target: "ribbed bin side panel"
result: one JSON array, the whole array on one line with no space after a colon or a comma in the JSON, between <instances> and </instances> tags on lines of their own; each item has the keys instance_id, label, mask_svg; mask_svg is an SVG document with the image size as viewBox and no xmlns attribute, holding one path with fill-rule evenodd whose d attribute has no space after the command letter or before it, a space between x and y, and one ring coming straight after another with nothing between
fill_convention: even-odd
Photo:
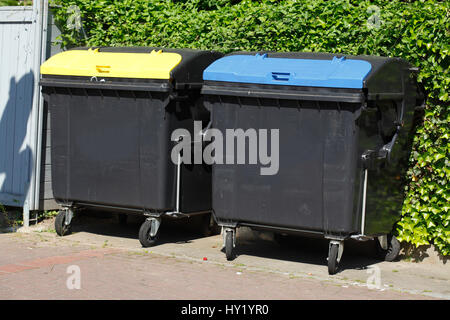
<instances>
[{"instance_id":1,"label":"ribbed bin side panel","mask_svg":"<svg viewBox=\"0 0 450 320\"><path fill-rule=\"evenodd\" d=\"M358 193L360 185L358 183L360 168L358 148L358 137L359 129L356 124L357 115L356 111L361 105L330 103L321 103L320 120L322 128L322 135L317 142L323 144L323 156L322 160L323 176L322 182L323 188L323 232L332 235L348 234L356 231L355 218L360 211L358 205L353 203L354 199L360 199L354 195Z\"/></svg>"},{"instance_id":2,"label":"ribbed bin side panel","mask_svg":"<svg viewBox=\"0 0 450 320\"><path fill-rule=\"evenodd\" d=\"M169 209L174 207L173 187L174 167L169 158L169 130L171 117L166 115L166 106L169 100L167 93L154 93L107 90L94 90L58 88L49 97L52 120L52 167L53 187L55 198L64 202L83 202L133 208L160 209Z\"/></svg>"},{"instance_id":3,"label":"ribbed bin side panel","mask_svg":"<svg viewBox=\"0 0 450 320\"><path fill-rule=\"evenodd\" d=\"M213 127L223 132L227 129L269 129L279 130L279 172L275 175L260 175L260 165L226 164L213 166L213 208L218 219L222 221L231 221L304 230L314 230L334 234L355 232L355 209L353 198L359 177L357 166L357 145L358 129L355 123L355 112L361 105L342 103L286 100L249 98L226 96L207 96L207 105L212 108L213 120Z\"/></svg>"}]
</instances>

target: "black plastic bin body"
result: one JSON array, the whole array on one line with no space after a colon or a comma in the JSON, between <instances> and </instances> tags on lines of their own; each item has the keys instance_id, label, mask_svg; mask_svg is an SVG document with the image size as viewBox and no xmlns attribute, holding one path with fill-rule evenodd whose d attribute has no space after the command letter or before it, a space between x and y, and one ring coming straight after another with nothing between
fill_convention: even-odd
<instances>
[{"instance_id":1,"label":"black plastic bin body","mask_svg":"<svg viewBox=\"0 0 450 320\"><path fill-rule=\"evenodd\" d=\"M352 235L373 236L390 233L394 224L400 217L403 198L403 178L407 165L414 126L413 119L415 108L420 99L413 71L405 61L398 59L362 56L341 58L330 54L293 53L279 53L257 54L254 61L240 66L237 59L234 63L241 71L230 69L229 73L217 63L231 56L240 56L246 59L256 53L235 53L218 60L205 70L203 92L205 96L205 104L212 114L212 127L224 132L228 129L279 129L279 172L274 175L260 175L261 165L237 164L213 164L213 211L219 224L226 227L246 226L288 233L302 233L336 239L344 239ZM272 78L257 83L251 67L260 72L265 60L271 58L296 59L343 61L356 60L370 62L370 70L362 80L361 88L331 87L291 85L284 85L291 76L288 69L272 70ZM243 77L236 76L240 72L246 73Z\"/></svg>"},{"instance_id":2,"label":"black plastic bin body","mask_svg":"<svg viewBox=\"0 0 450 320\"><path fill-rule=\"evenodd\" d=\"M163 213L176 210L177 180L177 165L171 161L171 132L177 128L185 128L192 131L194 120L202 121L205 126L209 121L209 112L204 108L199 94L202 82L202 70L221 55L215 52L203 51L162 49L162 53L179 53L182 61L171 70L168 79L157 79L114 77L43 74L41 82L45 100L49 105L52 129L51 136L52 180L54 196L59 203L68 206L90 206L128 212L139 212ZM181 165L180 210L184 213L207 211L211 209L211 170L206 165ZM161 48L97 48L99 53L126 53L153 54ZM109 66L97 66L98 71L108 72L108 68L115 69ZM74 50L88 50L86 47Z\"/></svg>"}]
</instances>

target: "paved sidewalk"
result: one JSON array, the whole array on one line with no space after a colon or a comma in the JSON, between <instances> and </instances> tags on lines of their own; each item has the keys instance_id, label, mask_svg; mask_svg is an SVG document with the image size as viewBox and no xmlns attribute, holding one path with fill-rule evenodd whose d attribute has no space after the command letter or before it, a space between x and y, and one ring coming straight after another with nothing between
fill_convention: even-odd
<instances>
[{"instance_id":1,"label":"paved sidewalk","mask_svg":"<svg viewBox=\"0 0 450 320\"><path fill-rule=\"evenodd\" d=\"M314 262L315 257L308 252L305 256L311 261L293 261L287 258L291 249L274 249L273 241L249 239L240 243L242 247L236 260L228 263L220 250L221 236L201 238L176 227L168 227L160 245L149 249L140 248L135 232L139 224L130 223L127 227L121 227L106 219L90 219L74 224L74 234L61 238L50 232L37 232L37 228L27 233L16 233L0 234L0 299L346 299L429 299L435 297L448 298L450 278L421 278L408 269L408 265L413 268L413 263L397 263L395 269L385 276L386 270L381 267L381 289L368 289L365 282L350 275L355 269L345 270L333 278L327 275L325 265ZM418 292L397 288L388 281L393 274L405 281L428 281L428 287L433 289ZM67 282L72 275L67 268L74 265L79 267L81 289L68 289ZM364 269L356 270L361 279L366 279L371 275ZM353 262L352 256L347 256L350 266ZM254 255L249 255L249 246L253 248ZM429 268L428 276L436 271ZM274 256L274 251L278 251L279 257ZM436 288L444 292L433 292Z\"/></svg>"}]
</instances>

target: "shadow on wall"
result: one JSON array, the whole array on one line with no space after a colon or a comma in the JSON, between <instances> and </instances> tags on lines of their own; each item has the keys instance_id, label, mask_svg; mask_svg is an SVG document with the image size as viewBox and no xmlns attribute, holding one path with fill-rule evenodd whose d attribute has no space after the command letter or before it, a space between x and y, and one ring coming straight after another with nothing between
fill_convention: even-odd
<instances>
[{"instance_id":1,"label":"shadow on wall","mask_svg":"<svg viewBox=\"0 0 450 320\"><path fill-rule=\"evenodd\" d=\"M31 150L26 141L28 123L32 108L34 76L32 72L28 72L17 81L15 77L11 77L9 85L9 98L3 100L2 95L0 90L0 190L0 203L10 206L23 206L26 195L28 191L30 179L32 158ZM6 91L2 94L5 98ZM3 104L5 100L7 104Z\"/></svg>"}]
</instances>

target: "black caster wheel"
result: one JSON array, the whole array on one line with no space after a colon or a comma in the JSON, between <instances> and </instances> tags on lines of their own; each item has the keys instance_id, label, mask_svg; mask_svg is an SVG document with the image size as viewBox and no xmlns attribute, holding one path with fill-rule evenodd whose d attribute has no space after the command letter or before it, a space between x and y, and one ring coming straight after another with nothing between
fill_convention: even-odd
<instances>
[{"instance_id":1,"label":"black caster wheel","mask_svg":"<svg viewBox=\"0 0 450 320\"><path fill-rule=\"evenodd\" d=\"M378 258L385 261L391 262L395 260L398 256L401 248L400 243L396 237L390 234L388 235L387 236L387 248L385 249L381 246L380 241L377 239L375 240L377 253Z\"/></svg>"},{"instance_id":2,"label":"black caster wheel","mask_svg":"<svg viewBox=\"0 0 450 320\"><path fill-rule=\"evenodd\" d=\"M330 242L329 248L328 259L328 271L329 275L333 275L337 273L341 256L343 251L343 242L339 242L333 241L334 242Z\"/></svg>"},{"instance_id":3,"label":"black caster wheel","mask_svg":"<svg viewBox=\"0 0 450 320\"><path fill-rule=\"evenodd\" d=\"M230 261L234 259L235 258L234 253L234 240L233 231L224 231L226 232L225 237L225 251L227 260Z\"/></svg>"},{"instance_id":4,"label":"black caster wheel","mask_svg":"<svg viewBox=\"0 0 450 320\"><path fill-rule=\"evenodd\" d=\"M149 247L153 246L157 242L159 235L159 224L158 226L155 224L160 222L158 221L154 221L154 219L147 219L141 226L139 232L139 240L143 248L144 247ZM152 233L152 228L157 228L157 229L156 233Z\"/></svg>"},{"instance_id":5,"label":"black caster wheel","mask_svg":"<svg viewBox=\"0 0 450 320\"><path fill-rule=\"evenodd\" d=\"M220 234L221 229L216 223L212 214L206 214L201 217L202 218L201 223L201 232L202 236L206 237Z\"/></svg>"},{"instance_id":6,"label":"black caster wheel","mask_svg":"<svg viewBox=\"0 0 450 320\"><path fill-rule=\"evenodd\" d=\"M124 226L128 225L127 224L127 221L128 215L124 214L118 214L118 219L119 225Z\"/></svg>"},{"instance_id":7,"label":"black caster wheel","mask_svg":"<svg viewBox=\"0 0 450 320\"><path fill-rule=\"evenodd\" d=\"M66 224L66 211L64 210L60 210L55 219L55 229L58 236L63 236L67 235L71 233L71 224Z\"/></svg>"}]
</instances>

